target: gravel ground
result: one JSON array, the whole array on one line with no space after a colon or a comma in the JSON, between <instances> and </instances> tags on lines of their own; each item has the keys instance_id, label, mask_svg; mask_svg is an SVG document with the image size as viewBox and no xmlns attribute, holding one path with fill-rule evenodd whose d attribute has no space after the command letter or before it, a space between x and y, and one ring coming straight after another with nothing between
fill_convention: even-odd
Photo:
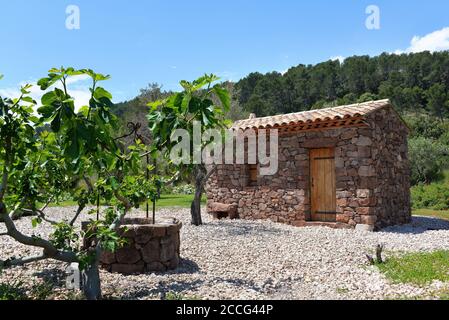
<instances>
[{"instance_id":1,"label":"gravel ground","mask_svg":"<svg viewBox=\"0 0 449 320\"><path fill-rule=\"evenodd\" d=\"M449 221L414 216L412 224L387 228L377 233L348 230L338 230L321 227L298 228L266 221L223 220L214 222L204 213L205 226L195 227L189 225L189 211L185 209L165 209L158 212L158 216L169 216L179 218L184 224L181 237L181 264L178 270L163 274L148 273L144 275L126 276L101 272L103 292L106 297L113 299L161 299L169 292L179 293L186 297L205 299L387 299L409 297L431 297L432 293L449 284L436 282L426 287L390 283L375 267L368 266L365 253L372 252L378 243L385 244L385 255L408 251L430 251L438 249L449 249ZM16 280L24 281L28 287L46 280L56 284L51 298L60 299L74 296L65 288L65 264L52 261L45 261L5 270L0 275L0 283L12 283ZM34 250L17 244L6 237L0 237L0 259L38 253ZM29 234L46 235L50 229L46 223L33 230L29 217L17 222L18 229ZM54 220L69 218L76 208L49 208L48 213ZM0 225L0 234L5 227ZM142 214L134 211L133 215Z\"/></svg>"}]
</instances>

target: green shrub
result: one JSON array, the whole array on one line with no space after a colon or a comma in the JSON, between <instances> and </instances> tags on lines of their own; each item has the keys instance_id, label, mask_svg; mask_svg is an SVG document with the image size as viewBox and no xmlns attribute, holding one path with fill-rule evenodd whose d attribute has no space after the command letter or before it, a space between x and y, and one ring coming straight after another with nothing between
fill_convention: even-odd
<instances>
[{"instance_id":1,"label":"green shrub","mask_svg":"<svg viewBox=\"0 0 449 320\"><path fill-rule=\"evenodd\" d=\"M449 147L449 128L448 131L441 135L439 139L438 138L438 142L444 145Z\"/></svg>"},{"instance_id":2,"label":"green shrub","mask_svg":"<svg viewBox=\"0 0 449 320\"><path fill-rule=\"evenodd\" d=\"M419 183L429 183L441 179L443 171L448 166L449 160L449 147L427 138L420 137L416 138L411 138L409 141L409 156L411 168L411 180L413 186Z\"/></svg>"},{"instance_id":3,"label":"green shrub","mask_svg":"<svg viewBox=\"0 0 449 320\"><path fill-rule=\"evenodd\" d=\"M448 124L441 122L441 120L437 118L424 115L414 116L409 115L404 117L404 118L411 130L411 138L421 137L434 140L438 140L446 131L448 128Z\"/></svg>"},{"instance_id":4,"label":"green shrub","mask_svg":"<svg viewBox=\"0 0 449 320\"><path fill-rule=\"evenodd\" d=\"M171 184L169 185L164 184L162 185L160 190L161 194L173 194L173 190L174 188Z\"/></svg>"},{"instance_id":5,"label":"green shrub","mask_svg":"<svg viewBox=\"0 0 449 320\"><path fill-rule=\"evenodd\" d=\"M378 96L372 93L367 92L367 93L362 94L359 98L357 102L360 103L376 100L378 100Z\"/></svg>"},{"instance_id":6,"label":"green shrub","mask_svg":"<svg viewBox=\"0 0 449 320\"><path fill-rule=\"evenodd\" d=\"M412 206L415 209L422 209L424 208L438 210L449 210L449 184L441 183L434 183L427 185L418 185L411 188Z\"/></svg>"},{"instance_id":7,"label":"green shrub","mask_svg":"<svg viewBox=\"0 0 449 320\"><path fill-rule=\"evenodd\" d=\"M194 194L195 190L194 186L187 184L183 185L180 185L173 188L172 193L176 195L189 195Z\"/></svg>"}]
</instances>

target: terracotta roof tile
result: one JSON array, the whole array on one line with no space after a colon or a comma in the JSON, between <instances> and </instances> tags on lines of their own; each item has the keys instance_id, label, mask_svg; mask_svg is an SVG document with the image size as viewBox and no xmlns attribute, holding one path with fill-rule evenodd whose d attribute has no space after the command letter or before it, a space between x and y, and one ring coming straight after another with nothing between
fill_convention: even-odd
<instances>
[{"instance_id":1,"label":"terracotta roof tile","mask_svg":"<svg viewBox=\"0 0 449 320\"><path fill-rule=\"evenodd\" d=\"M258 129L273 127L306 123L316 123L328 121L363 117L374 111L391 105L389 99L381 100L349 105L334 107L330 108L313 110L295 113L250 119L236 121L231 129L237 130L238 129L260 128Z\"/></svg>"}]
</instances>

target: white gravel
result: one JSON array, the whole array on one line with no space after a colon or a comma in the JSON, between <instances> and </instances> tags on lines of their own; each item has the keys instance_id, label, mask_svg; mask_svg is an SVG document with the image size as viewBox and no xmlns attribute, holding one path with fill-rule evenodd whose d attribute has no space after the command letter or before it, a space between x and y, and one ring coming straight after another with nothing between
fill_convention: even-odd
<instances>
[{"instance_id":1,"label":"white gravel","mask_svg":"<svg viewBox=\"0 0 449 320\"><path fill-rule=\"evenodd\" d=\"M186 297L194 297L204 299L376 299L431 296L434 291L449 284L434 283L425 287L391 283L374 267L368 266L365 254L373 251L377 244L384 243L386 255L409 251L430 251L438 249L449 249L449 221L423 217L415 217L410 225L391 227L375 233L349 230L339 230L322 227L298 228L266 221L225 220L212 221L207 214L203 214L204 226L194 227L189 224L189 209L165 209L158 212L158 216L172 216L183 221L181 240L181 265L175 272L129 276L101 272L103 290L106 297L122 299L159 299L169 292L179 293ZM65 288L64 264L51 260L5 270L0 275L0 283L12 283L16 278L30 285L45 280L57 283L53 298L66 298L69 293ZM6 237L0 237L0 259L37 253L32 249L19 245ZM29 217L17 222L19 229L25 232L46 235L50 229L46 223L33 230ZM48 212L52 219L62 219L71 217L75 208L49 208ZM0 233L4 231L4 226L0 224ZM133 212L134 215L143 213Z\"/></svg>"}]
</instances>

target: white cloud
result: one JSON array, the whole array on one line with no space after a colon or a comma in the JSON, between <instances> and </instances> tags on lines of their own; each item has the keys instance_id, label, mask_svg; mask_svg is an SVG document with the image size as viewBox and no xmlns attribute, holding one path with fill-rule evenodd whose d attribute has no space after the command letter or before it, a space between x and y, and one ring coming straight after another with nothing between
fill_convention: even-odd
<instances>
[{"instance_id":1,"label":"white cloud","mask_svg":"<svg viewBox=\"0 0 449 320\"><path fill-rule=\"evenodd\" d=\"M449 50L449 26L442 29L435 31L423 36L414 36L411 41L410 45L405 51L401 50L397 50L393 53L399 54L404 53L413 53L427 51L431 52Z\"/></svg>"},{"instance_id":2,"label":"white cloud","mask_svg":"<svg viewBox=\"0 0 449 320\"><path fill-rule=\"evenodd\" d=\"M67 79L68 91L70 95L74 98L75 102L75 108L78 109L83 106L88 105L91 94L89 90L89 83L90 77L86 75L82 75L78 76L74 76ZM41 90L36 81L29 81L27 82L23 81L15 87L0 89L0 96L11 98L18 98L20 95L20 87L29 83L33 86L29 89L30 93L29 95L40 105L41 97L47 92ZM57 84L55 87L62 88L62 84Z\"/></svg>"},{"instance_id":3,"label":"white cloud","mask_svg":"<svg viewBox=\"0 0 449 320\"><path fill-rule=\"evenodd\" d=\"M341 56L334 56L330 58L332 61L336 61L337 60L341 62L339 63L343 63L345 59L345 57Z\"/></svg>"},{"instance_id":4,"label":"white cloud","mask_svg":"<svg viewBox=\"0 0 449 320\"><path fill-rule=\"evenodd\" d=\"M221 72L216 72L215 74L223 81L227 81L234 82L238 81L241 77L240 76L237 72L229 71L223 71Z\"/></svg>"},{"instance_id":5,"label":"white cloud","mask_svg":"<svg viewBox=\"0 0 449 320\"><path fill-rule=\"evenodd\" d=\"M432 52L449 50L449 27L447 27L437 30L423 36L416 35L411 39L409 47L405 49L398 49L391 53L399 55L406 53L415 53L419 52L428 51ZM329 59L334 60L339 60L342 64L346 57L340 56L334 56Z\"/></svg>"},{"instance_id":6,"label":"white cloud","mask_svg":"<svg viewBox=\"0 0 449 320\"><path fill-rule=\"evenodd\" d=\"M66 81L67 84L72 84L80 82L84 82L88 80L91 82L92 82L91 77L88 75L82 74L84 75L80 75L69 77Z\"/></svg>"},{"instance_id":7,"label":"white cloud","mask_svg":"<svg viewBox=\"0 0 449 320\"><path fill-rule=\"evenodd\" d=\"M393 52L391 53L398 55L400 55L406 53L405 51L397 49L398 50L396 50Z\"/></svg>"}]
</instances>

